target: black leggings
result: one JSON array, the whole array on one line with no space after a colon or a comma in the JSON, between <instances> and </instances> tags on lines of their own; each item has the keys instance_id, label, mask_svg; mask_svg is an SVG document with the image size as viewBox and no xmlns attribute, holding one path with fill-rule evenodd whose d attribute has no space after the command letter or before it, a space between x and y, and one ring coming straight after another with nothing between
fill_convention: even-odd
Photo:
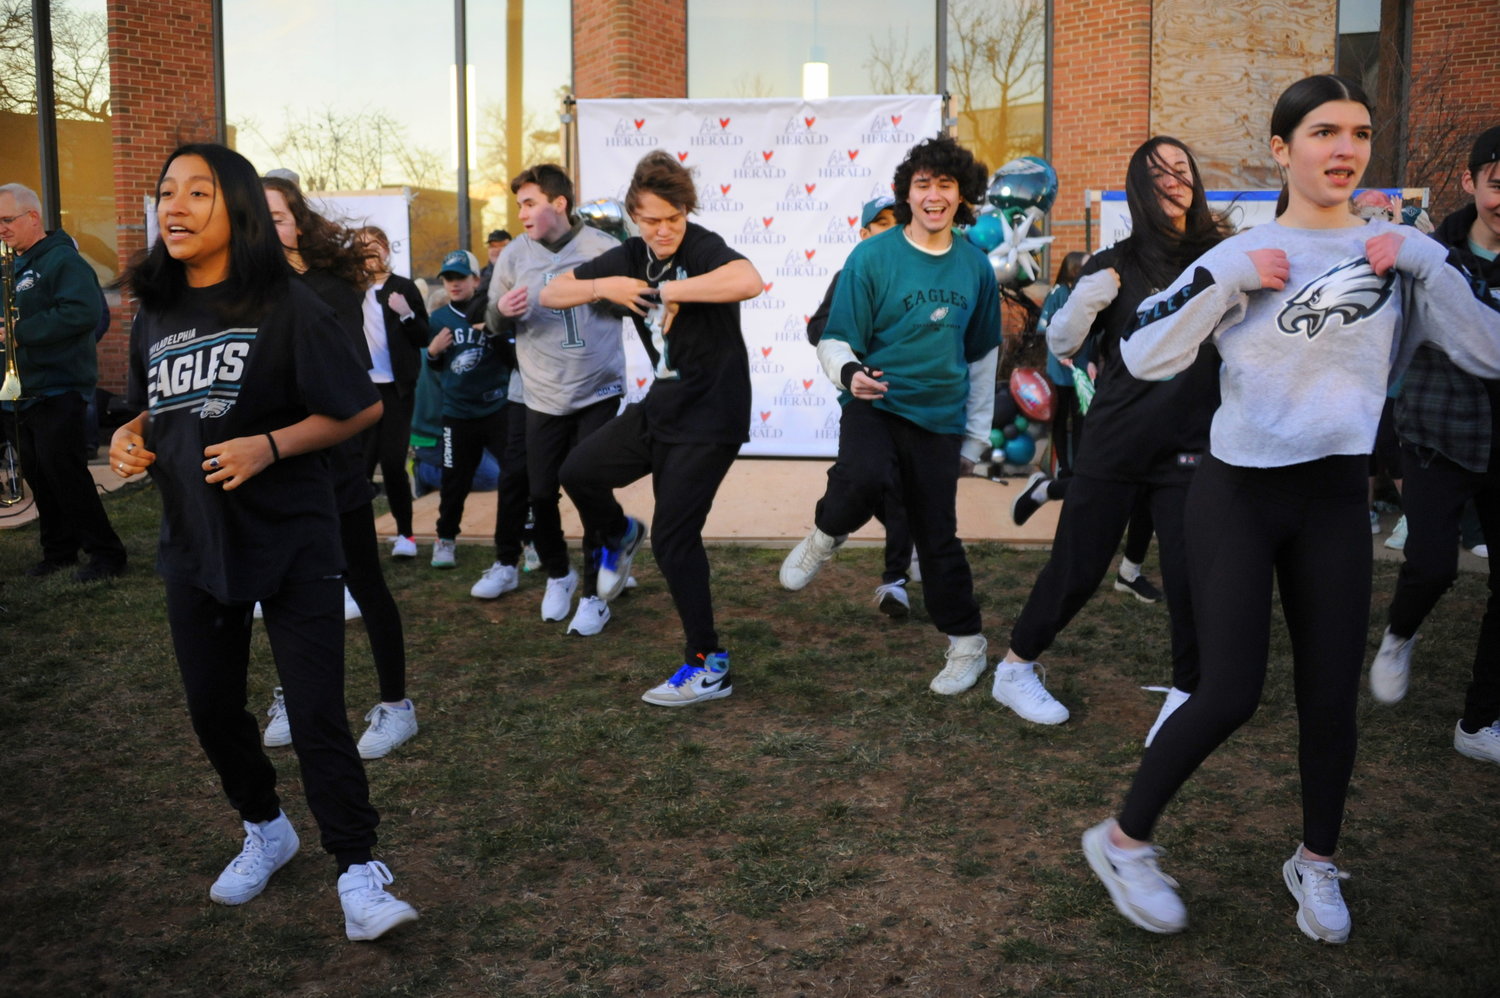
<instances>
[{"instance_id":1,"label":"black leggings","mask_svg":"<svg viewBox=\"0 0 1500 998\"><path fill-rule=\"evenodd\" d=\"M343 550L348 567L344 582L360 608L362 619L370 641L373 661L378 675L381 701L392 703L405 700L406 661L402 620L396 604L383 576L372 505L367 503L355 509L340 514L340 525Z\"/></svg>"},{"instance_id":2,"label":"black leggings","mask_svg":"<svg viewBox=\"0 0 1500 998\"><path fill-rule=\"evenodd\" d=\"M1166 721L1147 750L1119 818L1121 831L1132 838L1149 840L1159 814L1196 768L1255 712L1267 673L1273 577L1278 586L1293 650L1293 676L1299 722L1299 765L1302 791L1304 844L1315 853L1331 856L1336 849L1356 747L1356 700L1366 641L1371 591L1371 563L1366 502L1367 456L1333 456L1284 468L1235 468L1210 457L1196 473L1189 494L1185 519L1191 591L1201 653L1202 676L1196 693Z\"/></svg>"},{"instance_id":3,"label":"black leggings","mask_svg":"<svg viewBox=\"0 0 1500 998\"><path fill-rule=\"evenodd\" d=\"M376 383L383 405L382 419L365 431L362 443L366 465L366 477L372 479L377 465L381 471L385 492L398 534L403 537L411 536L413 531L413 506L410 481L407 471L414 394L402 395L395 383Z\"/></svg>"}]
</instances>

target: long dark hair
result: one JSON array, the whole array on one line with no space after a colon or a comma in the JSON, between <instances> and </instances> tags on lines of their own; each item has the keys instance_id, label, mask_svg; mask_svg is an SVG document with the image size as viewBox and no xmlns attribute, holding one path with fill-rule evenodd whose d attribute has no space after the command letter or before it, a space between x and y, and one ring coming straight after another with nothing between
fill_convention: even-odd
<instances>
[{"instance_id":1,"label":"long dark hair","mask_svg":"<svg viewBox=\"0 0 1500 998\"><path fill-rule=\"evenodd\" d=\"M369 279L362 253L355 247L353 234L347 229L314 212L297 185L289 180L277 177L263 177L261 181L264 190L274 190L283 196L299 233L296 249L307 269L327 272L359 288L364 288Z\"/></svg>"},{"instance_id":2,"label":"long dark hair","mask_svg":"<svg viewBox=\"0 0 1500 998\"><path fill-rule=\"evenodd\" d=\"M1154 136L1136 149L1128 163L1125 188L1132 226L1130 239L1131 251L1121 260L1122 270L1134 269L1147 286L1160 289L1169 285L1186 265L1228 235L1226 224L1209 209L1199 169L1190 149L1181 141L1169 136ZM1161 208L1154 172L1170 169L1161 153L1162 146L1171 146L1186 154L1190 173L1191 198L1185 213L1183 230L1179 230Z\"/></svg>"},{"instance_id":3,"label":"long dark hair","mask_svg":"<svg viewBox=\"0 0 1500 998\"><path fill-rule=\"evenodd\" d=\"M988 168L954 139L946 135L938 135L913 146L894 173L893 186L895 201L893 212L898 225L906 225L912 221L912 211L908 202L911 181L916 173L925 171L934 177L948 176L957 183L962 200L954 216L954 225L972 225L975 221L974 205L982 204L987 190Z\"/></svg>"},{"instance_id":4,"label":"long dark hair","mask_svg":"<svg viewBox=\"0 0 1500 998\"><path fill-rule=\"evenodd\" d=\"M1089 254L1079 251L1073 251L1065 254L1056 274L1054 285L1061 285L1072 287L1078 279L1084 265L1087 261Z\"/></svg>"},{"instance_id":5,"label":"long dark hair","mask_svg":"<svg viewBox=\"0 0 1500 998\"><path fill-rule=\"evenodd\" d=\"M1345 100L1361 103L1374 118L1374 105L1360 84L1346 77L1333 74L1321 74L1302 79L1288 87L1280 96L1273 110L1270 123L1270 136L1290 144L1295 129L1310 114L1326 102ZM1287 185L1283 182L1275 213L1279 217L1287 208L1289 196Z\"/></svg>"},{"instance_id":6,"label":"long dark hair","mask_svg":"<svg viewBox=\"0 0 1500 998\"><path fill-rule=\"evenodd\" d=\"M207 162L215 181L215 196L222 198L230 225L229 272L223 286L221 319L258 320L272 301L280 297L292 272L274 228L256 169L244 156L224 146L211 143L194 143L180 146L167 157L158 176L157 191L173 161L182 156L195 155ZM185 267L169 255L160 236L150 248L133 261L117 283L127 287L145 309L156 310L166 309L179 302L187 286Z\"/></svg>"}]
</instances>

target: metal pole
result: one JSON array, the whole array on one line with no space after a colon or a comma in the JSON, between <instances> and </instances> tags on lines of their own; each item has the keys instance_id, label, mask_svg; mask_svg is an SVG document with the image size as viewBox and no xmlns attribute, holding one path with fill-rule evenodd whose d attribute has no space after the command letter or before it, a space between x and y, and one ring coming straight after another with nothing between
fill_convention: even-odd
<instances>
[{"instance_id":1,"label":"metal pole","mask_svg":"<svg viewBox=\"0 0 1500 998\"><path fill-rule=\"evenodd\" d=\"M225 102L226 96L226 89L224 68L223 7L222 0L212 0L212 30L215 115L215 132L217 142L222 145L228 145L227 119Z\"/></svg>"},{"instance_id":2,"label":"metal pole","mask_svg":"<svg viewBox=\"0 0 1500 998\"><path fill-rule=\"evenodd\" d=\"M936 88L935 93L942 95L948 94L947 80L948 68L948 0L936 0L936 28L935 37L936 67ZM946 104L944 110L945 116L947 111Z\"/></svg>"},{"instance_id":3,"label":"metal pole","mask_svg":"<svg viewBox=\"0 0 1500 998\"><path fill-rule=\"evenodd\" d=\"M33 30L40 181L44 228L51 232L61 227L61 210L54 82L53 49L50 19L50 5L48 0L32 0L31 9Z\"/></svg>"},{"instance_id":4,"label":"metal pole","mask_svg":"<svg viewBox=\"0 0 1500 998\"><path fill-rule=\"evenodd\" d=\"M457 152L457 181L458 245L465 249L470 249L472 240L469 191L467 63L466 47L466 0L455 0L455 33Z\"/></svg>"}]
</instances>

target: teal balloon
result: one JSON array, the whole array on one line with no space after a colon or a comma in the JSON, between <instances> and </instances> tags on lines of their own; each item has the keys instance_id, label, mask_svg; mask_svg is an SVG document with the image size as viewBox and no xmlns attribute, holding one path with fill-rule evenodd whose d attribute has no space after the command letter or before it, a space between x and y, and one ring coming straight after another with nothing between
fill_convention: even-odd
<instances>
[{"instance_id":1,"label":"teal balloon","mask_svg":"<svg viewBox=\"0 0 1500 998\"><path fill-rule=\"evenodd\" d=\"M1030 462L1036 453L1036 442L1028 435L1022 434L1006 442L1004 449L1007 462L1016 465L1024 465Z\"/></svg>"},{"instance_id":2,"label":"teal balloon","mask_svg":"<svg viewBox=\"0 0 1500 998\"><path fill-rule=\"evenodd\" d=\"M1030 420L1025 415L1019 415L1014 419L1014 424L1018 430L1026 430L1030 424Z\"/></svg>"},{"instance_id":3,"label":"teal balloon","mask_svg":"<svg viewBox=\"0 0 1500 998\"><path fill-rule=\"evenodd\" d=\"M966 231L968 240L987 254L1000 245L1004 237L1003 229L999 220L992 214L982 214L976 220Z\"/></svg>"},{"instance_id":4,"label":"teal balloon","mask_svg":"<svg viewBox=\"0 0 1500 998\"><path fill-rule=\"evenodd\" d=\"M989 439L992 447L1000 447L1003 439L1001 430L997 428L991 430Z\"/></svg>"}]
</instances>

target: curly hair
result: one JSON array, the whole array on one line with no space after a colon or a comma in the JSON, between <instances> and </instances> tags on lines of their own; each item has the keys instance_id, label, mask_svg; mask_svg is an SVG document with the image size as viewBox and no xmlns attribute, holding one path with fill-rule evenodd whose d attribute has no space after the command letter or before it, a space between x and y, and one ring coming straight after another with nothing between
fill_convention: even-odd
<instances>
[{"instance_id":1,"label":"curly hair","mask_svg":"<svg viewBox=\"0 0 1500 998\"><path fill-rule=\"evenodd\" d=\"M625 196L626 211L633 215L638 208L640 196L645 193L653 194L688 216L697 210L697 191L691 172L669 153L661 149L646 154L638 163Z\"/></svg>"},{"instance_id":2,"label":"curly hair","mask_svg":"<svg viewBox=\"0 0 1500 998\"><path fill-rule=\"evenodd\" d=\"M308 269L327 272L359 288L364 288L368 282L364 257L355 245L353 232L313 211L297 184L283 178L266 176L261 179L262 187L268 191L275 191L283 196L298 231L296 251Z\"/></svg>"},{"instance_id":3,"label":"curly hair","mask_svg":"<svg viewBox=\"0 0 1500 998\"><path fill-rule=\"evenodd\" d=\"M912 178L919 172L925 172L934 177L948 177L957 182L962 200L955 215L954 223L961 226L973 224L976 218L973 206L982 203L988 186L988 168L954 139L945 135L938 135L913 146L895 172L893 185L896 201L894 213L898 225L911 223L912 213L908 200Z\"/></svg>"}]
</instances>

